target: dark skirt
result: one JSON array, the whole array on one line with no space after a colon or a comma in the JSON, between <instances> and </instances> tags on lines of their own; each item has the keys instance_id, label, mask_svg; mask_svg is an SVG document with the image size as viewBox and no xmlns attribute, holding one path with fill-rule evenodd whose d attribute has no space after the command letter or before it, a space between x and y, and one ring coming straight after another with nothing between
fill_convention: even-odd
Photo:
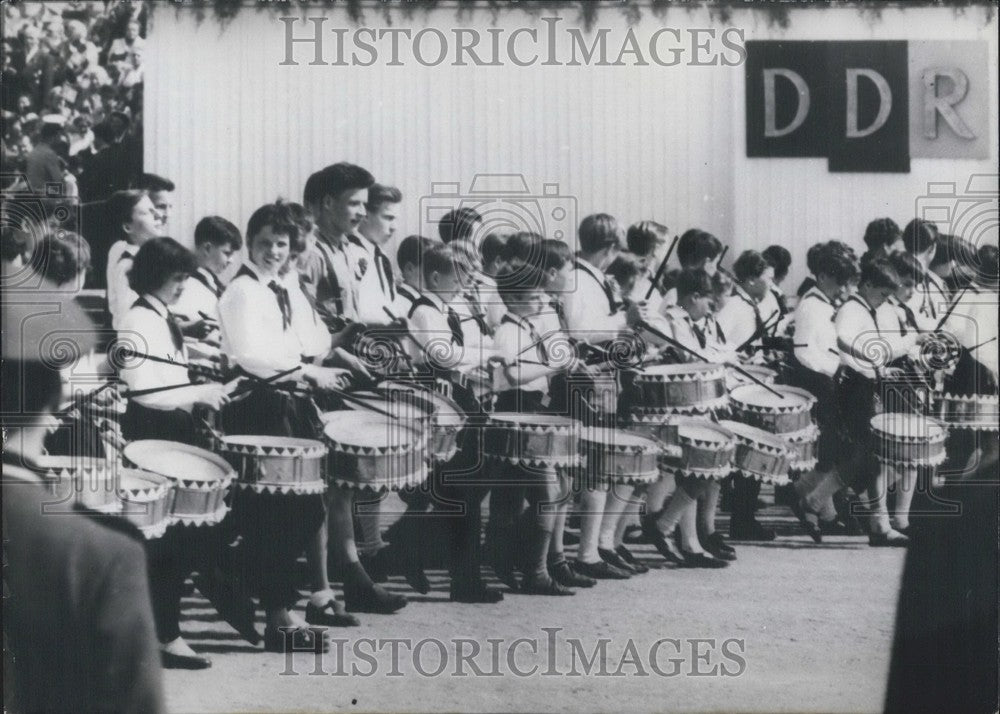
<instances>
[{"instance_id":1,"label":"dark skirt","mask_svg":"<svg viewBox=\"0 0 1000 714\"><path fill-rule=\"evenodd\" d=\"M871 427L871 419L880 411L876 381L868 378L849 368L841 367L835 376L837 411L838 423L840 427L841 447L836 457L841 479L850 484L856 493L860 493L869 487L879 471L879 464L875 455L877 446Z\"/></svg>"},{"instance_id":2,"label":"dark skirt","mask_svg":"<svg viewBox=\"0 0 1000 714\"><path fill-rule=\"evenodd\" d=\"M817 443L817 470L823 472L829 471L835 464L841 446L838 424L839 413L834 378L805 367L793 360L785 381L788 385L806 390L816 398L817 402L813 411L813 417L820 431Z\"/></svg>"},{"instance_id":3,"label":"dark skirt","mask_svg":"<svg viewBox=\"0 0 1000 714\"><path fill-rule=\"evenodd\" d=\"M125 414L122 420L122 436L127 441L154 439L173 441L194 445L198 444L198 438L194 420L191 413L180 409L164 410L145 407L132 399L128 401Z\"/></svg>"}]
</instances>

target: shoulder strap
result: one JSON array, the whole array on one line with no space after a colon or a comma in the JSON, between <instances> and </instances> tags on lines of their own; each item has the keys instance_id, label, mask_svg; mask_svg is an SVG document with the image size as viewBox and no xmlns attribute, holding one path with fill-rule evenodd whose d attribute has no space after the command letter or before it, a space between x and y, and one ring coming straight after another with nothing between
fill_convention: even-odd
<instances>
[{"instance_id":1,"label":"shoulder strap","mask_svg":"<svg viewBox=\"0 0 1000 714\"><path fill-rule=\"evenodd\" d=\"M412 319L413 316L417 308L421 306L426 306L436 310L439 308L426 296L420 296L414 300L407 315L408 319Z\"/></svg>"}]
</instances>

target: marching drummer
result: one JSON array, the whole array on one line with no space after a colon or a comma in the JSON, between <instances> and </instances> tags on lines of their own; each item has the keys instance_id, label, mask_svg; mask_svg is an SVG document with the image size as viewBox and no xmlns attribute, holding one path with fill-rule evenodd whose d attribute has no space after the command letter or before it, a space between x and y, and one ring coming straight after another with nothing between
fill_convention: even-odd
<instances>
[{"instance_id":1,"label":"marching drummer","mask_svg":"<svg viewBox=\"0 0 1000 714\"><path fill-rule=\"evenodd\" d=\"M681 235L676 247L677 257L682 269L703 270L712 277L717 272L718 262L722 252L722 243L713 235L700 229L692 228ZM671 287L664 296L663 304L664 308L668 307L677 303L677 290Z\"/></svg>"},{"instance_id":2,"label":"marching drummer","mask_svg":"<svg viewBox=\"0 0 1000 714\"><path fill-rule=\"evenodd\" d=\"M413 304L421 296L423 281L423 254L437 242L419 235L409 235L401 241L397 250L397 263L400 269L401 279L396 288L397 299L393 308L394 314L404 316L408 315Z\"/></svg>"},{"instance_id":3,"label":"marching drummer","mask_svg":"<svg viewBox=\"0 0 1000 714\"><path fill-rule=\"evenodd\" d=\"M793 510L816 542L822 541L818 520L831 521L837 518L832 496L846 486L837 471L835 458L839 447L839 434L834 377L840 363L836 334L832 327L836 310L835 305L847 295L850 285L857 279L857 268L846 251L831 242L821 244L817 250L810 249L809 266L814 278L814 285L801 297L794 314L796 344L791 361L789 384L806 390L818 399L815 414L820 431L817 446L817 465L813 470L801 476L794 484L799 499L793 506Z\"/></svg>"},{"instance_id":4,"label":"marching drummer","mask_svg":"<svg viewBox=\"0 0 1000 714\"><path fill-rule=\"evenodd\" d=\"M765 313L761 304L769 294L769 284L773 277L773 269L757 251L749 250L743 252L733 264L733 271L736 281L731 298L715 317L727 340L736 350L741 351L758 346L777 328L780 311L775 300L770 310Z\"/></svg>"},{"instance_id":5,"label":"marching drummer","mask_svg":"<svg viewBox=\"0 0 1000 714\"><path fill-rule=\"evenodd\" d=\"M871 516L869 543L873 546L906 546L907 536L891 527L887 507L887 490L890 478L896 478L893 470L879 465L875 455L881 447L874 439L870 421L878 410L879 384L884 367L896 358L906 355L916 343L916 339L901 338L897 313L885 301L900 288L899 276L886 259L879 258L862 265L858 291L848 298L836 313L835 324L840 361L836 381L839 420L847 443L839 450L838 468L842 474L855 474L854 489L859 492L867 488Z\"/></svg>"},{"instance_id":6,"label":"marching drummer","mask_svg":"<svg viewBox=\"0 0 1000 714\"><path fill-rule=\"evenodd\" d=\"M177 320L170 310L184 291L186 283L198 267L193 254L171 238L151 238L138 249L128 274L130 289L140 296L120 321L119 340L135 349L137 355L123 364L120 373L130 392L122 429L125 440L158 439L194 444L197 440L192 411L197 407L218 410L228 403L240 380L228 383L191 384L187 372L187 353ZM151 539L146 543L154 618L164 666L168 668L201 669L211 666L211 660L194 652L181 636L179 622L184 580L196 569L206 578L212 577L221 549L219 529L171 525L162 537ZM236 626L252 641L256 638L251 622ZM229 593L224 597L235 598L235 594Z\"/></svg>"},{"instance_id":7,"label":"marching drummer","mask_svg":"<svg viewBox=\"0 0 1000 714\"><path fill-rule=\"evenodd\" d=\"M158 214L147 192L139 190L118 191L107 200L108 219L116 236L116 241L109 249L106 273L107 300L112 326L117 329L120 321L128 311L139 296L130 290L128 283L128 273L135 255L141 245L149 239L160 235L160 223Z\"/></svg>"},{"instance_id":8,"label":"marching drummer","mask_svg":"<svg viewBox=\"0 0 1000 714\"><path fill-rule=\"evenodd\" d=\"M227 270L234 254L242 248L243 240L238 228L229 221L219 216L206 216L199 221L195 228L194 237L195 250L198 266L185 286L184 291L172 311L188 322L195 323L201 321L206 324L205 334L216 329L218 325L218 301L226 287L218 276Z\"/></svg>"},{"instance_id":9,"label":"marching drummer","mask_svg":"<svg viewBox=\"0 0 1000 714\"><path fill-rule=\"evenodd\" d=\"M930 268L938 248L938 230L935 224L922 219L913 219L905 227L902 238L906 251L916 258L923 270L922 279L916 288L907 304L914 313L922 330L935 330L939 317L943 315L948 303L949 292L943 280Z\"/></svg>"},{"instance_id":10,"label":"marching drummer","mask_svg":"<svg viewBox=\"0 0 1000 714\"><path fill-rule=\"evenodd\" d=\"M388 325L392 320L385 311L392 312L396 299L395 279L390 259L383 250L395 234L398 210L403 197L398 188L375 183L368 188L368 196L365 207L366 214L357 227L356 233L349 234L347 239L359 249L359 272L361 276L357 284L358 302L358 320L368 325Z\"/></svg>"}]
</instances>

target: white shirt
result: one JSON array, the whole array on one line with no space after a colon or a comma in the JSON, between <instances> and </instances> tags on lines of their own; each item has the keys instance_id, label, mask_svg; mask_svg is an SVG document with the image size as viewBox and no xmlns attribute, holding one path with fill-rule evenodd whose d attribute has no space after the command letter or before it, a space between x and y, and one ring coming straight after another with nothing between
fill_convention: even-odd
<instances>
[{"instance_id":1,"label":"white shirt","mask_svg":"<svg viewBox=\"0 0 1000 714\"><path fill-rule=\"evenodd\" d=\"M120 318L119 338L133 346L140 355L127 361L120 369L120 376L126 383L130 391L138 391L190 382L187 367L187 353L182 341L179 349L174 343L167 318L169 313L167 306L151 295L145 295ZM133 397L138 403L150 408L167 410L180 409L190 411L195 403L208 391L216 389L216 385L194 385ZM143 354L177 363L171 364L145 359Z\"/></svg>"},{"instance_id":2,"label":"white shirt","mask_svg":"<svg viewBox=\"0 0 1000 714\"><path fill-rule=\"evenodd\" d=\"M949 291L941 278L928 269L925 269L926 282L921 282L916 285L913 294L906 304L912 310L921 330L926 331L935 331L938 322L947 310L949 302Z\"/></svg>"},{"instance_id":3,"label":"white shirt","mask_svg":"<svg viewBox=\"0 0 1000 714\"><path fill-rule=\"evenodd\" d=\"M218 300L225 287L211 271L203 267L199 267L195 273L185 282L184 290L181 296L171 309L173 313L188 320L195 321L202 319L202 312L213 320L218 321Z\"/></svg>"},{"instance_id":4,"label":"white shirt","mask_svg":"<svg viewBox=\"0 0 1000 714\"><path fill-rule=\"evenodd\" d=\"M605 276L598 268L585 260L579 258L574 261L573 282L568 291L562 295L562 300L568 332L574 337L592 343L599 343L616 338L626 327L626 317L624 312L615 309L612 289Z\"/></svg>"},{"instance_id":5,"label":"white shirt","mask_svg":"<svg viewBox=\"0 0 1000 714\"><path fill-rule=\"evenodd\" d=\"M477 314L469 297L463 293L459 293L451 301L448 306L455 310L459 317L463 334L464 346L464 353L463 362L469 364L484 364L493 351L493 339L480 328L479 319L486 320L485 313L479 314L477 320Z\"/></svg>"},{"instance_id":6,"label":"white shirt","mask_svg":"<svg viewBox=\"0 0 1000 714\"><path fill-rule=\"evenodd\" d=\"M506 313L497 327L493 342L497 354L505 358L509 366L521 359L533 362L548 363L548 357L543 336L544 323L532 317L522 317ZM508 389L517 389L525 391L539 391L547 394L549 390L548 378L543 376L515 386L507 384L503 385ZM516 372L519 368L515 363L511 369ZM540 339L541 343L530 347ZM539 366L530 364L531 369ZM504 384L508 380L503 379Z\"/></svg>"},{"instance_id":7,"label":"white shirt","mask_svg":"<svg viewBox=\"0 0 1000 714\"><path fill-rule=\"evenodd\" d=\"M694 321L686 310L676 305L668 308L665 319L668 321L673 338L686 347L703 356L712 363L738 362L737 356L733 348L727 343L724 333L721 334L714 317L709 315L699 321ZM694 356L686 352L678 351L683 361L688 362L698 361ZM704 346L699 338L699 331L704 339Z\"/></svg>"},{"instance_id":8,"label":"white shirt","mask_svg":"<svg viewBox=\"0 0 1000 714\"><path fill-rule=\"evenodd\" d=\"M409 332L413 339L405 339L405 346L414 365L429 365L440 368L451 369L456 368L465 361L465 351L448 323L449 309L437 294L428 292L422 294L413 304L408 315ZM458 331L464 335L464 331L460 327Z\"/></svg>"},{"instance_id":9,"label":"white shirt","mask_svg":"<svg viewBox=\"0 0 1000 714\"><path fill-rule=\"evenodd\" d=\"M973 285L961 294L955 307L942 327L942 331L950 333L955 336L961 345L968 349L977 347L970 352L974 358L992 371L994 377L998 377L998 346L996 340L978 347L976 346L998 336L997 306L1000 302L1000 297L996 290L989 290Z\"/></svg>"},{"instance_id":10,"label":"white shirt","mask_svg":"<svg viewBox=\"0 0 1000 714\"><path fill-rule=\"evenodd\" d=\"M841 364L869 378L876 378L875 367L881 369L894 359L904 355L916 343L916 335L901 336L898 317L894 307L885 301L876 311L858 293L847 299L837 312L834 322ZM847 348L868 358L859 360Z\"/></svg>"},{"instance_id":11,"label":"white shirt","mask_svg":"<svg viewBox=\"0 0 1000 714\"><path fill-rule=\"evenodd\" d=\"M138 251L137 247L123 240L119 240L112 245L109 251L106 275L107 281L106 295L114 329L120 329L120 321L139 297L129 286L128 273L132 266L134 257Z\"/></svg>"},{"instance_id":12,"label":"white shirt","mask_svg":"<svg viewBox=\"0 0 1000 714\"><path fill-rule=\"evenodd\" d=\"M391 321L385 310L393 311L395 299L395 288L391 265L387 255L376 245L364 236L350 236L349 239L357 257L358 279L356 288L357 300L357 319L368 325L388 325Z\"/></svg>"},{"instance_id":13,"label":"white shirt","mask_svg":"<svg viewBox=\"0 0 1000 714\"><path fill-rule=\"evenodd\" d=\"M499 294L494 279L481 273L476 276L475 292L481 308L484 312L486 321L490 328L495 330L506 313L506 307Z\"/></svg>"},{"instance_id":14,"label":"white shirt","mask_svg":"<svg viewBox=\"0 0 1000 714\"><path fill-rule=\"evenodd\" d=\"M742 289L738 286L734 286L732 295L717 314L718 323L726 337L728 344L732 345L733 349L739 349L752 337L757 333L761 325L767 325L769 318L773 323L774 317L774 312L764 312L759 304ZM751 344L760 344L762 335L758 334ZM773 308L777 309L776 301Z\"/></svg>"},{"instance_id":15,"label":"white shirt","mask_svg":"<svg viewBox=\"0 0 1000 714\"><path fill-rule=\"evenodd\" d=\"M222 350L233 362L254 375L267 378L301 364L304 357L322 356L330 350L330 335L299 286L297 274L291 270L286 276L269 279L261 276L252 263L245 263L225 291L219 301L220 326L222 339ZM287 290L291 309L291 324L285 325L276 295L268 286L272 280Z\"/></svg>"},{"instance_id":16,"label":"white shirt","mask_svg":"<svg viewBox=\"0 0 1000 714\"><path fill-rule=\"evenodd\" d=\"M837 334L833 322L836 310L830 299L818 288L814 286L807 291L800 300L794 312L795 342L805 346L793 348L795 357L804 368L832 377L840 363L840 353L837 346Z\"/></svg>"}]
</instances>

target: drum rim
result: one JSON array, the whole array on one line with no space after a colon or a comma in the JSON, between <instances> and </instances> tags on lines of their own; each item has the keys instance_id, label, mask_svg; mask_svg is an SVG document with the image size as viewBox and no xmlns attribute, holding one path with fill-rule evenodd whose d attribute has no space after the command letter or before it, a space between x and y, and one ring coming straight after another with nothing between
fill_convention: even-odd
<instances>
[{"instance_id":1,"label":"drum rim","mask_svg":"<svg viewBox=\"0 0 1000 714\"><path fill-rule=\"evenodd\" d=\"M752 403L739 398L738 393L742 390L759 390L768 391L759 385L750 383L738 386L731 390L729 394L730 401L735 403L742 409L772 414L797 413L810 410L817 400L813 395L806 390L788 385L769 385L771 388L789 393L803 399L796 404L761 405Z\"/></svg>"},{"instance_id":2,"label":"drum rim","mask_svg":"<svg viewBox=\"0 0 1000 714\"><path fill-rule=\"evenodd\" d=\"M705 428L718 433L725 438L711 442L703 442L707 445L718 444L734 445L735 441L735 436L732 432L716 423L708 420L698 419L682 418L678 423L678 432L677 436L678 440L685 439L689 442L695 442L700 440L693 437L686 437L681 434L681 429L686 426L695 426Z\"/></svg>"},{"instance_id":3,"label":"drum rim","mask_svg":"<svg viewBox=\"0 0 1000 714\"><path fill-rule=\"evenodd\" d=\"M235 478L235 471L227 461L214 452L193 445L168 440L150 439L131 441L122 449L122 457L137 467L185 484L210 484L214 486ZM181 451L201 458L206 462L215 466L222 471L221 475L208 477L200 475L175 476L157 468L141 464L134 459L135 451L145 448L155 451L157 447L168 448L175 451Z\"/></svg>"},{"instance_id":4,"label":"drum rim","mask_svg":"<svg viewBox=\"0 0 1000 714\"><path fill-rule=\"evenodd\" d=\"M219 436L219 450L225 453L250 454L256 456L287 456L320 457L324 456L327 450L325 444L320 440L269 435L236 434ZM284 450L288 453L267 453L268 449L279 449Z\"/></svg>"},{"instance_id":5,"label":"drum rim","mask_svg":"<svg viewBox=\"0 0 1000 714\"><path fill-rule=\"evenodd\" d=\"M875 432L882 436L898 442L918 444L923 443L936 444L945 440L947 435L947 428L944 423L932 417L904 412L883 412L872 417L869 423ZM889 417L900 417L927 422L938 429L938 433L932 436L915 436L908 434L896 434L880 427L879 420L884 420Z\"/></svg>"},{"instance_id":6,"label":"drum rim","mask_svg":"<svg viewBox=\"0 0 1000 714\"><path fill-rule=\"evenodd\" d=\"M158 473L141 468L122 467L119 471L118 485L116 490L119 494L128 493L134 498L140 495L148 495L152 497L144 500L158 500L168 495L174 487L174 480ZM140 489L127 485L126 479L137 479L153 483L150 487Z\"/></svg>"},{"instance_id":7,"label":"drum rim","mask_svg":"<svg viewBox=\"0 0 1000 714\"><path fill-rule=\"evenodd\" d=\"M512 412L493 412L488 415L488 425L504 428L524 426L528 427L560 429L564 428L568 429L578 425L579 421L561 415Z\"/></svg>"},{"instance_id":8,"label":"drum rim","mask_svg":"<svg viewBox=\"0 0 1000 714\"><path fill-rule=\"evenodd\" d=\"M786 440L778 435L755 426L734 420L720 420L719 424L733 433L738 443L748 443L753 446L762 446L767 448L762 450L777 454L789 454L789 448Z\"/></svg>"},{"instance_id":9,"label":"drum rim","mask_svg":"<svg viewBox=\"0 0 1000 714\"><path fill-rule=\"evenodd\" d=\"M409 436L408 440L374 445L352 443L343 439L343 425L338 421L325 421L323 429L324 443L332 447L339 447L371 453L392 451L398 453L409 453L421 450L426 441L426 435L424 431L413 427L404 420L381 416L372 411L368 413L351 410L337 410L323 414L341 413L346 414L364 414L368 417L375 417L378 424L383 426L394 422L393 427L394 432L403 431ZM331 430L339 432L336 436L331 434ZM366 426L358 424L352 420L353 424L357 426ZM338 452L344 453L338 448Z\"/></svg>"},{"instance_id":10,"label":"drum rim","mask_svg":"<svg viewBox=\"0 0 1000 714\"><path fill-rule=\"evenodd\" d=\"M608 447L612 447L617 452L639 454L655 453L661 451L659 443L650 437L625 428L612 428L600 429L600 431L626 435L648 443L642 444L620 444L592 439L582 435L580 439L583 448L604 447L606 451ZM594 428L585 430L592 433Z\"/></svg>"},{"instance_id":11,"label":"drum rim","mask_svg":"<svg viewBox=\"0 0 1000 714\"><path fill-rule=\"evenodd\" d=\"M694 363L686 363L651 365L636 371L635 381L661 382L668 381L676 382L693 381L710 381L726 375L726 369L725 364L696 362ZM689 375L697 377L697 379L682 380L676 379L670 380L665 377L677 377Z\"/></svg>"},{"instance_id":12,"label":"drum rim","mask_svg":"<svg viewBox=\"0 0 1000 714\"><path fill-rule=\"evenodd\" d=\"M428 390L396 380L384 380L376 385L376 389L382 388L386 385L390 385L389 388L399 388L403 391L407 391L415 395L420 399L427 402L431 405L431 415L435 421L445 418L443 425L451 426L455 424L464 425L468 418L464 410L452 399L438 392ZM444 412L438 407L442 405L447 406L451 413Z\"/></svg>"}]
</instances>

